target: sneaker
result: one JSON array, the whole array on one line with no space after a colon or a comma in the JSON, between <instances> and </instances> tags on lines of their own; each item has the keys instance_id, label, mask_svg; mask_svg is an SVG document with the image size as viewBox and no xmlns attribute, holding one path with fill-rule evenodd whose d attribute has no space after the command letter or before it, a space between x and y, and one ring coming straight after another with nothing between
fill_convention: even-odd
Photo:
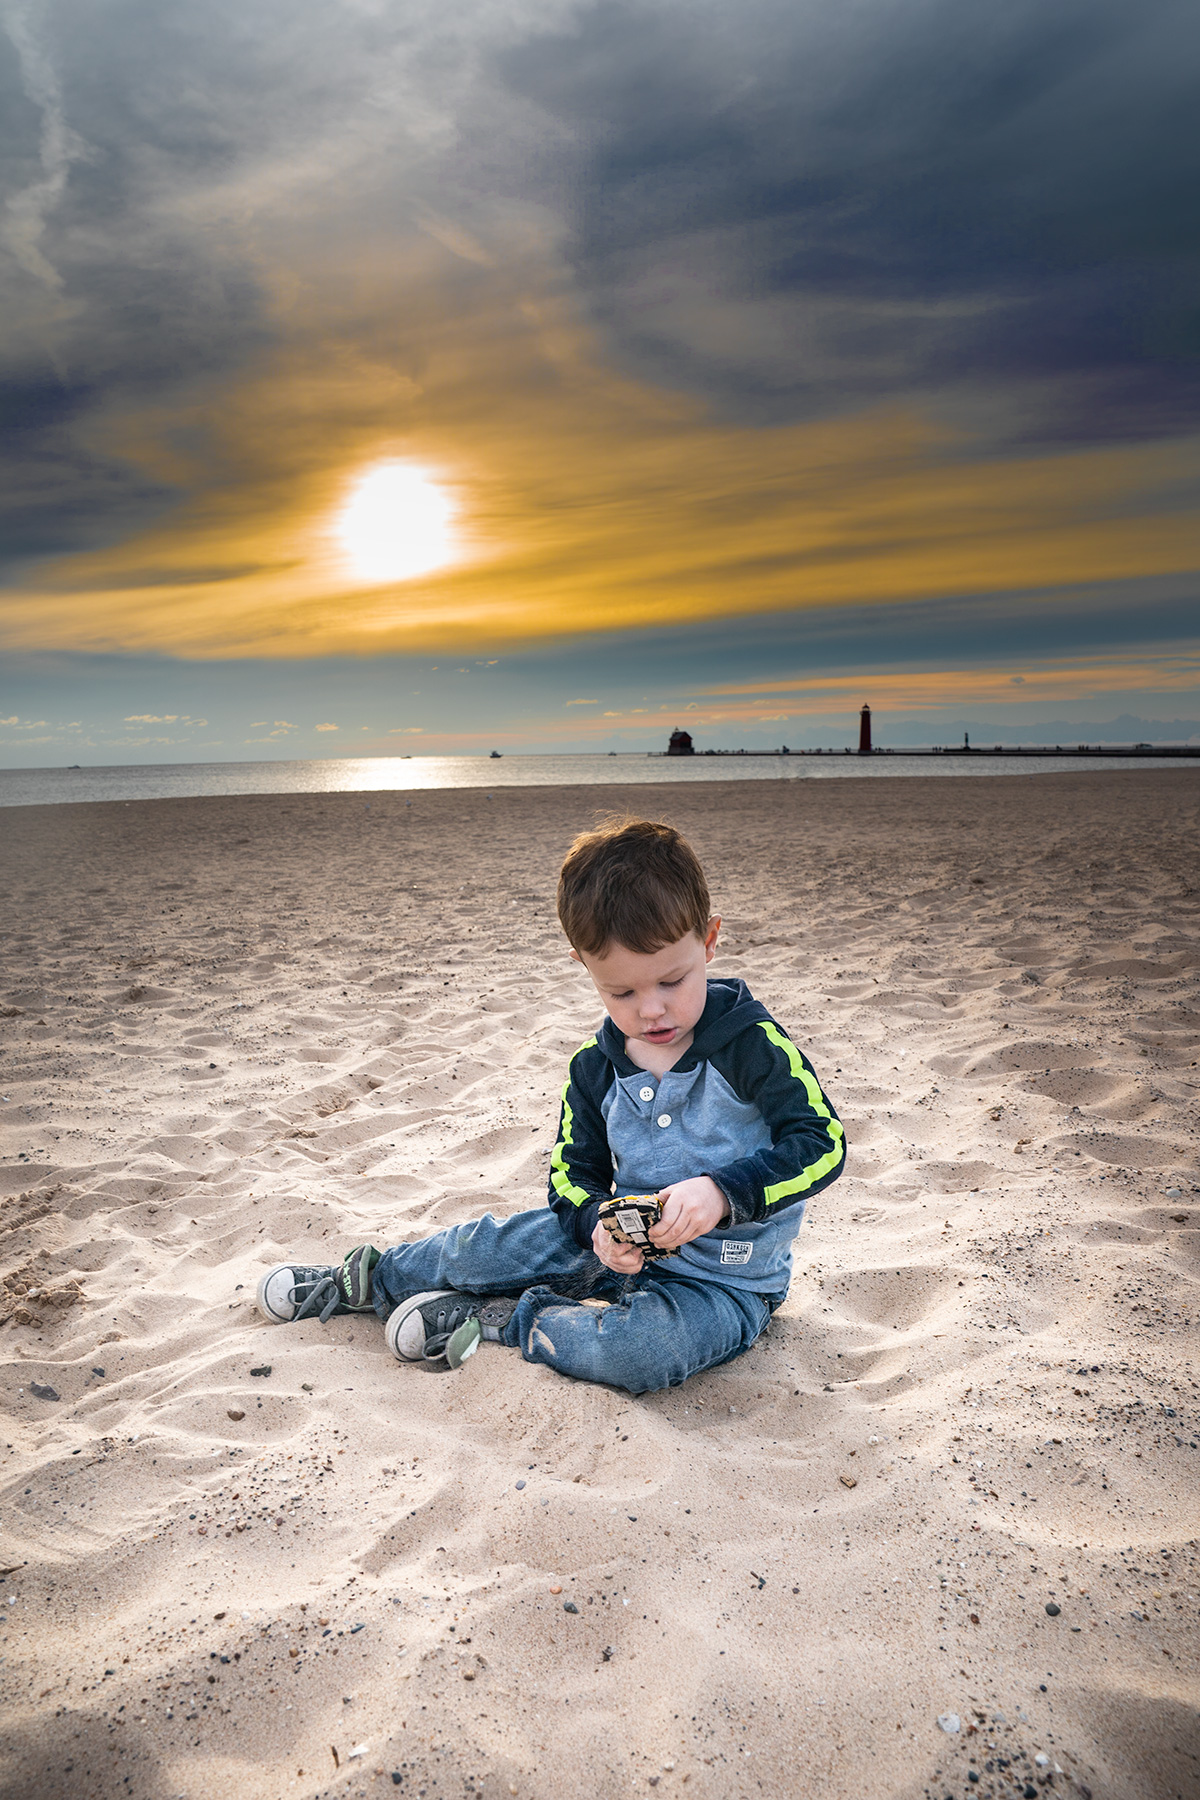
<instances>
[{"instance_id":1,"label":"sneaker","mask_svg":"<svg viewBox=\"0 0 1200 1800\"><path fill-rule=\"evenodd\" d=\"M259 1311L272 1323L293 1322L306 1317L319 1316L323 1323L336 1314L373 1310L371 1296L371 1273L381 1254L372 1245L360 1245L347 1254L340 1266L277 1265L265 1272L258 1283L256 1300Z\"/></svg>"},{"instance_id":2,"label":"sneaker","mask_svg":"<svg viewBox=\"0 0 1200 1800\"><path fill-rule=\"evenodd\" d=\"M398 1305L387 1320L386 1340L397 1360L435 1362L444 1360L453 1370L474 1353L482 1340L501 1342L520 1295L476 1296L449 1290L439 1290L416 1294Z\"/></svg>"}]
</instances>

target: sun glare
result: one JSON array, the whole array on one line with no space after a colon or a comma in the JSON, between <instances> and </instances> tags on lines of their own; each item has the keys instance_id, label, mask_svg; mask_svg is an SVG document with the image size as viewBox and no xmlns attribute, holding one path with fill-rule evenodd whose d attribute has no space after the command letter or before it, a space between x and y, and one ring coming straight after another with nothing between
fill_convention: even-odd
<instances>
[{"instance_id":1,"label":"sun glare","mask_svg":"<svg viewBox=\"0 0 1200 1800\"><path fill-rule=\"evenodd\" d=\"M454 548L451 530L455 509L446 494L420 469L403 463L385 463L374 468L359 480L337 523L337 533L357 576L372 581L404 580L431 571L451 560Z\"/></svg>"}]
</instances>

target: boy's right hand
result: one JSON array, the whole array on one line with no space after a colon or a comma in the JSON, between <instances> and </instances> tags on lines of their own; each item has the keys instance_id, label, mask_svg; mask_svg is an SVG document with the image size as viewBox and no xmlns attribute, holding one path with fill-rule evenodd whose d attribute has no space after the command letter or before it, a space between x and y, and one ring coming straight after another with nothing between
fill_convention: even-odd
<instances>
[{"instance_id":1,"label":"boy's right hand","mask_svg":"<svg viewBox=\"0 0 1200 1800\"><path fill-rule=\"evenodd\" d=\"M592 1245L595 1254L602 1263L614 1272L624 1275L634 1274L640 1271L644 1264L643 1254L636 1246L622 1243L615 1239L601 1222L597 1222L593 1232Z\"/></svg>"}]
</instances>

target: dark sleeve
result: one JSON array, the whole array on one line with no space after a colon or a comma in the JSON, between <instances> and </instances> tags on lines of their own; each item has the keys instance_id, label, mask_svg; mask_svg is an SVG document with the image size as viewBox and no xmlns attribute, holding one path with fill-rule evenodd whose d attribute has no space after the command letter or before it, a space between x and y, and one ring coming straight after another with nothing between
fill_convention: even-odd
<instances>
[{"instance_id":1,"label":"dark sleeve","mask_svg":"<svg viewBox=\"0 0 1200 1800\"><path fill-rule=\"evenodd\" d=\"M739 1097L757 1106L771 1131L771 1146L721 1168L706 1171L723 1191L730 1203L732 1224L766 1220L831 1184L844 1169L845 1134L809 1063L773 1020L758 1020L711 1059Z\"/></svg>"},{"instance_id":2,"label":"dark sleeve","mask_svg":"<svg viewBox=\"0 0 1200 1800\"><path fill-rule=\"evenodd\" d=\"M572 1058L562 1096L558 1134L551 1161L548 1200L566 1232L583 1248L590 1248L600 1202L612 1196L613 1166L600 1101L612 1077L611 1064L592 1038Z\"/></svg>"}]
</instances>

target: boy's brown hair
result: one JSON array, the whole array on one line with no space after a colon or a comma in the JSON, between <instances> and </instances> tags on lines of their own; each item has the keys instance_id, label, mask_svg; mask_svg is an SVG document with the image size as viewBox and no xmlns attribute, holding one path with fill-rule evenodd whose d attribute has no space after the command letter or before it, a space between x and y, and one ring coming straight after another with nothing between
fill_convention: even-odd
<instances>
[{"instance_id":1,"label":"boy's brown hair","mask_svg":"<svg viewBox=\"0 0 1200 1800\"><path fill-rule=\"evenodd\" d=\"M703 939L711 914L710 897L703 870L693 850L677 830L662 821L613 820L576 838L562 866L558 887L558 916L569 942L579 953L599 955L613 942L635 952L652 953L694 931Z\"/></svg>"}]
</instances>

